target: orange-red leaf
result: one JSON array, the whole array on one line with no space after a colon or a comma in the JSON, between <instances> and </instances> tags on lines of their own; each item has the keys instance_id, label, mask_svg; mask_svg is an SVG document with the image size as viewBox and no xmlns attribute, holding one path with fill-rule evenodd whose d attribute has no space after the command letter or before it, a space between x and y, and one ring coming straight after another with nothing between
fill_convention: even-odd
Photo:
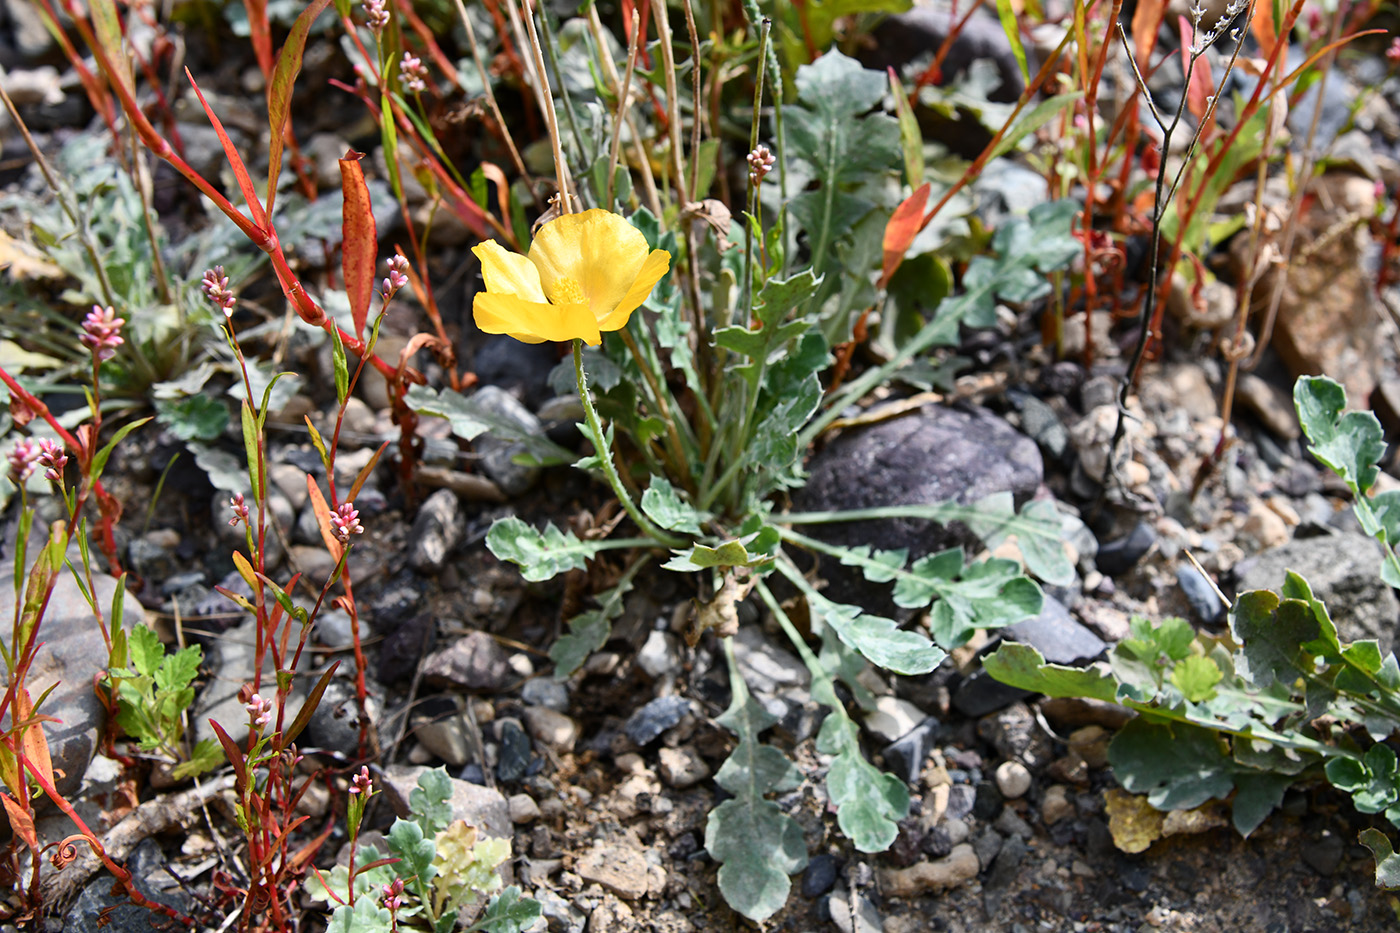
<instances>
[{"instance_id":1,"label":"orange-red leaf","mask_svg":"<svg viewBox=\"0 0 1400 933\"><path fill-rule=\"evenodd\" d=\"M269 170L267 189L267 214L272 216L294 83L302 65L304 48L313 22L329 6L330 0L314 0L297 18L281 50L268 87L268 102L270 133Z\"/></svg>"},{"instance_id":2,"label":"orange-red leaf","mask_svg":"<svg viewBox=\"0 0 1400 933\"><path fill-rule=\"evenodd\" d=\"M185 68L185 73L217 135L244 198L247 203L254 223L266 233L268 227L267 216L244 162L228 136L221 122L208 103L189 69Z\"/></svg>"},{"instance_id":3,"label":"orange-red leaf","mask_svg":"<svg viewBox=\"0 0 1400 933\"><path fill-rule=\"evenodd\" d=\"M318 486L312 476L308 473L307 482L310 502L318 522L318 526L324 543L332 558L338 563L342 556L342 545L335 535L331 523L331 512Z\"/></svg>"},{"instance_id":4,"label":"orange-red leaf","mask_svg":"<svg viewBox=\"0 0 1400 933\"><path fill-rule=\"evenodd\" d=\"M40 722L36 720L24 727L20 742L19 750L31 763L33 767L39 770L50 785L54 783L49 747ZM15 690L15 721L21 723L34 718L33 704L27 689L19 688Z\"/></svg>"},{"instance_id":5,"label":"orange-red leaf","mask_svg":"<svg viewBox=\"0 0 1400 933\"><path fill-rule=\"evenodd\" d=\"M15 833L33 850L38 850L37 837L32 816L29 811L13 798L6 794L0 796L0 803L3 803L10 824Z\"/></svg>"},{"instance_id":6,"label":"orange-red leaf","mask_svg":"<svg viewBox=\"0 0 1400 933\"><path fill-rule=\"evenodd\" d=\"M1149 59L1157 41L1166 6L1166 0L1139 0L1132 19L1131 27L1135 48L1135 54L1139 69L1144 72L1149 69Z\"/></svg>"},{"instance_id":7,"label":"orange-red leaf","mask_svg":"<svg viewBox=\"0 0 1400 933\"><path fill-rule=\"evenodd\" d=\"M1257 2L1250 24L1251 33L1260 47L1262 57L1266 59L1271 58L1279 38L1277 26L1274 22L1272 4L1264 2Z\"/></svg>"},{"instance_id":8,"label":"orange-red leaf","mask_svg":"<svg viewBox=\"0 0 1400 933\"><path fill-rule=\"evenodd\" d=\"M930 193L930 184L926 182L921 185L895 209L886 227L883 239L883 269L877 287L884 288L901 263L906 252L912 244L922 226L924 212Z\"/></svg>"},{"instance_id":9,"label":"orange-red leaf","mask_svg":"<svg viewBox=\"0 0 1400 933\"><path fill-rule=\"evenodd\" d=\"M364 156L350 149L339 161L342 181L343 200L342 213L342 256L344 281L351 307L356 337L362 340L372 297L378 248L376 224L373 216L369 190L359 161Z\"/></svg>"}]
</instances>

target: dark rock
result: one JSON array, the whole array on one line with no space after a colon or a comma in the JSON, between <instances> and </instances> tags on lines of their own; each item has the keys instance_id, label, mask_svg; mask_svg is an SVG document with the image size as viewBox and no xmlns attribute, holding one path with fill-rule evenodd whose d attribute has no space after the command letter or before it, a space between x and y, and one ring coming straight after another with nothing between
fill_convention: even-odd
<instances>
[{"instance_id":1,"label":"dark rock","mask_svg":"<svg viewBox=\"0 0 1400 933\"><path fill-rule=\"evenodd\" d=\"M1068 360L1062 360L1047 367L1041 372L1040 383L1046 391L1069 400L1083 382L1085 377L1084 369L1079 363Z\"/></svg>"},{"instance_id":2,"label":"dark rock","mask_svg":"<svg viewBox=\"0 0 1400 933\"><path fill-rule=\"evenodd\" d=\"M1296 540L1242 562L1237 569L1237 588L1240 592L1259 589L1277 590L1283 584L1286 570L1297 572L1309 582L1315 596L1324 602L1343 642L1376 638L1385 654L1393 649L1400 604L1394 591L1380 580L1381 557L1379 547L1373 539L1360 534L1340 534Z\"/></svg>"},{"instance_id":3,"label":"dark rock","mask_svg":"<svg viewBox=\"0 0 1400 933\"><path fill-rule=\"evenodd\" d=\"M1001 836L992 828L987 828L974 839L972 844L982 870L985 871L991 867L993 861L1001 850L1003 843Z\"/></svg>"},{"instance_id":4,"label":"dark rock","mask_svg":"<svg viewBox=\"0 0 1400 933\"><path fill-rule=\"evenodd\" d=\"M953 706L965 716L978 717L1005 707L1016 701L1034 695L1027 691L1007 685L997 680L980 668L960 683L952 699Z\"/></svg>"},{"instance_id":5,"label":"dark rock","mask_svg":"<svg viewBox=\"0 0 1400 933\"><path fill-rule=\"evenodd\" d=\"M423 582L410 572L404 571L394 577L372 596L369 602L370 613L376 628L386 634L396 630L406 617L418 610L424 589Z\"/></svg>"},{"instance_id":6,"label":"dark rock","mask_svg":"<svg viewBox=\"0 0 1400 933\"><path fill-rule=\"evenodd\" d=\"M1177 568L1178 583L1197 620L1205 624L1212 625L1218 624L1224 620L1226 608L1206 578L1194 567L1183 562Z\"/></svg>"},{"instance_id":7,"label":"dark rock","mask_svg":"<svg viewBox=\"0 0 1400 933\"><path fill-rule=\"evenodd\" d=\"M1301 853L1303 860L1321 875L1329 877L1335 873L1341 862L1344 853L1345 843L1340 835L1330 830L1323 830L1319 837L1303 846Z\"/></svg>"},{"instance_id":8,"label":"dark rock","mask_svg":"<svg viewBox=\"0 0 1400 933\"><path fill-rule=\"evenodd\" d=\"M936 718L928 717L912 730L887 746L883 753L886 768L909 784L917 784L923 765L934 745L940 724Z\"/></svg>"},{"instance_id":9,"label":"dark rock","mask_svg":"<svg viewBox=\"0 0 1400 933\"><path fill-rule=\"evenodd\" d=\"M463 537L464 524L456 493L444 488L434 492L423 502L415 519L410 534L411 543L408 561L410 567L421 574L433 574L441 570L448 557Z\"/></svg>"},{"instance_id":10,"label":"dark rock","mask_svg":"<svg viewBox=\"0 0 1400 933\"><path fill-rule=\"evenodd\" d=\"M1156 534L1152 525L1144 521L1139 521L1127 535L1101 544L1095 564L1099 571L1110 576L1118 576L1133 568L1156 541Z\"/></svg>"},{"instance_id":11,"label":"dark rock","mask_svg":"<svg viewBox=\"0 0 1400 933\"><path fill-rule=\"evenodd\" d=\"M994 65L1000 82L989 96L991 100L1005 103L1015 101L1024 87L1018 63L997 18L984 10L978 10L956 35L942 66L942 82L950 82L955 76L964 75L974 63L986 60ZM935 53L947 38L953 24L950 10L931 5L916 5L912 10L888 17L873 32L873 51L862 59L865 65L883 70L890 66L898 66Z\"/></svg>"},{"instance_id":12,"label":"dark rock","mask_svg":"<svg viewBox=\"0 0 1400 933\"><path fill-rule=\"evenodd\" d=\"M429 684L474 691L497 692L505 688L514 678L507 653L490 635L480 631L472 631L454 641L450 646L435 652L422 663L422 676Z\"/></svg>"},{"instance_id":13,"label":"dark rock","mask_svg":"<svg viewBox=\"0 0 1400 933\"><path fill-rule=\"evenodd\" d=\"M1018 760L1034 773L1047 766L1054 757L1052 744L1040 727L1033 713L1024 703L1017 703L1004 710L982 718L977 725L977 734L994 747L1002 758Z\"/></svg>"},{"instance_id":14,"label":"dark rock","mask_svg":"<svg viewBox=\"0 0 1400 933\"><path fill-rule=\"evenodd\" d=\"M971 503L997 492L1011 492L1018 504L1027 500L1039 488L1043 475L1042 458L1034 442L985 409L962 410L930 405L900 417L843 433L812 459L809 481L794 497L797 510L848 510L874 507L948 502ZM960 544L971 544L977 540L961 522L945 526L918 519L846 522L817 526L809 533L840 546L868 545L880 549L908 548L913 559ZM830 582L829 595L838 601L857 602L879 610L870 597L878 591L859 574L831 558L822 560L822 573Z\"/></svg>"},{"instance_id":15,"label":"dark rock","mask_svg":"<svg viewBox=\"0 0 1400 933\"><path fill-rule=\"evenodd\" d=\"M803 873L801 881L801 893L804 898L815 899L829 892L835 884L841 861L829 853L822 853L812 857Z\"/></svg>"},{"instance_id":16,"label":"dark rock","mask_svg":"<svg viewBox=\"0 0 1400 933\"><path fill-rule=\"evenodd\" d=\"M475 356L473 369L482 385L498 386L509 391L532 408L536 408L554 394L549 385L549 376L557 362L557 352L552 344L526 344L504 335L486 336L481 342Z\"/></svg>"},{"instance_id":17,"label":"dark rock","mask_svg":"<svg viewBox=\"0 0 1400 933\"><path fill-rule=\"evenodd\" d=\"M976 785L975 792L975 798L972 813L977 819L988 822L997 818L1001 812L1004 805L1003 797L993 782L987 781Z\"/></svg>"},{"instance_id":18,"label":"dark rock","mask_svg":"<svg viewBox=\"0 0 1400 933\"><path fill-rule=\"evenodd\" d=\"M513 720L503 720L499 734L499 748L497 770L497 779L503 783L518 780L523 777L530 763L532 751L531 741L523 729Z\"/></svg>"},{"instance_id":19,"label":"dark rock","mask_svg":"<svg viewBox=\"0 0 1400 933\"><path fill-rule=\"evenodd\" d=\"M380 647L377 675L379 681L387 685L410 679L431 647L435 634L434 617L428 614L420 614L405 618L387 632Z\"/></svg>"},{"instance_id":20,"label":"dark rock","mask_svg":"<svg viewBox=\"0 0 1400 933\"><path fill-rule=\"evenodd\" d=\"M346 678L336 678L331 680L306 727L304 743L312 747L334 751L352 760L359 755L360 723L359 706L354 685ZM367 737L370 749L375 747L376 705L374 698L379 691L370 687L366 702L369 719Z\"/></svg>"},{"instance_id":21,"label":"dark rock","mask_svg":"<svg viewBox=\"0 0 1400 933\"><path fill-rule=\"evenodd\" d=\"M1010 836L1000 847L991 866L991 870L983 884L984 891L990 898L990 892L999 892L1008 887L1017 876L1019 867L1029 851L1026 843L1020 836ZM1000 902L1000 894L998 893L994 904L988 903L988 915L994 915Z\"/></svg>"},{"instance_id":22,"label":"dark rock","mask_svg":"<svg viewBox=\"0 0 1400 933\"><path fill-rule=\"evenodd\" d=\"M934 858L943 858L952 852L953 842L945 826L941 823L924 836L923 843L923 851Z\"/></svg>"},{"instance_id":23,"label":"dark rock","mask_svg":"<svg viewBox=\"0 0 1400 933\"><path fill-rule=\"evenodd\" d=\"M624 726L624 730L628 738L638 746L644 746L655 740L664 732L680 723L691 711L691 704L688 699L673 695L654 699L633 713Z\"/></svg>"},{"instance_id":24,"label":"dark rock","mask_svg":"<svg viewBox=\"0 0 1400 933\"><path fill-rule=\"evenodd\" d=\"M64 918L63 929L77 931L102 930L106 933L144 933L161 928L158 921L164 918L147 908L132 903L123 889L104 873L86 886ZM195 906L193 898L181 888L181 882L165 869L168 862L155 840L147 838L140 843L126 863L136 889L147 898L188 914Z\"/></svg>"},{"instance_id":25,"label":"dark rock","mask_svg":"<svg viewBox=\"0 0 1400 933\"><path fill-rule=\"evenodd\" d=\"M1120 882L1129 890L1138 893L1145 891L1151 883L1151 871L1147 865L1121 857L1118 862L1118 873Z\"/></svg>"}]
</instances>

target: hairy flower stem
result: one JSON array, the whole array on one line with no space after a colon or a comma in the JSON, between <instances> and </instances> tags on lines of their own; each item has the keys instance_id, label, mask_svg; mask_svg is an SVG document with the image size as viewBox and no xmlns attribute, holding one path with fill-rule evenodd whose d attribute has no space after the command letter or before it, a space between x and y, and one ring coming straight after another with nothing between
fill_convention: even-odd
<instances>
[{"instance_id":1,"label":"hairy flower stem","mask_svg":"<svg viewBox=\"0 0 1400 933\"><path fill-rule=\"evenodd\" d=\"M623 508L643 532L660 543L670 547L680 547L686 545L685 541L662 530L647 518L635 504L623 485L614 463L612 451L608 445L596 411L590 399L582 357L582 341L576 338L573 342L573 358L577 385L587 424L597 446L597 456L605 476Z\"/></svg>"}]
</instances>

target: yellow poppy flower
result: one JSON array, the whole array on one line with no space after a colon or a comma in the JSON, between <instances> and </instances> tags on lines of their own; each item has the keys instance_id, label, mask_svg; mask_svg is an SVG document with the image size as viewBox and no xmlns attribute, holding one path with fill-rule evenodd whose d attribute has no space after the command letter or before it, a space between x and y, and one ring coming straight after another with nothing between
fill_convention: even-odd
<instances>
[{"instance_id":1,"label":"yellow poppy flower","mask_svg":"<svg viewBox=\"0 0 1400 933\"><path fill-rule=\"evenodd\" d=\"M527 343L581 339L590 346L601 343L601 332L621 330L669 269L670 254L662 249L648 251L644 235L616 213L595 208L584 213L563 215L545 224L534 239L527 257L509 252L492 239L472 248L482 265L485 290L474 297L473 310L476 324L485 333L506 334Z\"/></svg>"}]
</instances>

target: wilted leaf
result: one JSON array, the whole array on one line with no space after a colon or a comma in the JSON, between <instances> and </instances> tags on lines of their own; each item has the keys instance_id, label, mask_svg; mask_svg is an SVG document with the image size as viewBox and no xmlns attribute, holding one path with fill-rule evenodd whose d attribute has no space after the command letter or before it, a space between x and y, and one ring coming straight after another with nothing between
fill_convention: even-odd
<instances>
[{"instance_id":1,"label":"wilted leaf","mask_svg":"<svg viewBox=\"0 0 1400 933\"><path fill-rule=\"evenodd\" d=\"M1105 811L1109 819L1109 827L1115 846L1121 851L1131 854L1143 852L1161 835L1165 815L1150 805L1145 797L1129 794L1116 788L1105 790L1104 797Z\"/></svg>"}]
</instances>

